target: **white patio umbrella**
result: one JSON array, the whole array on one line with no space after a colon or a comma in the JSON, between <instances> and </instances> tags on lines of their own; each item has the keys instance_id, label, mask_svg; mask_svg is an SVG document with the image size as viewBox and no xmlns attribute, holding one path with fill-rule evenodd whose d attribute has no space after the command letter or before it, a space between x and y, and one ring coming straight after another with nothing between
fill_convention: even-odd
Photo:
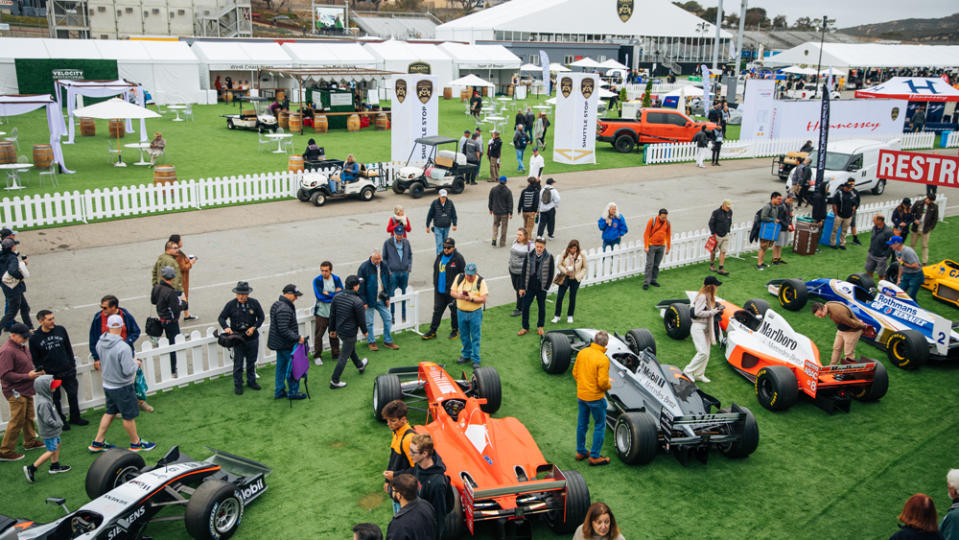
<instances>
[{"instance_id":1,"label":"white patio umbrella","mask_svg":"<svg viewBox=\"0 0 959 540\"><path fill-rule=\"evenodd\" d=\"M683 98L690 97L703 97L703 88L691 85L686 85L675 89L665 94L665 96L678 96Z\"/></svg>"},{"instance_id":2,"label":"white patio umbrella","mask_svg":"<svg viewBox=\"0 0 959 540\"><path fill-rule=\"evenodd\" d=\"M132 104L120 98L113 98L109 100L75 110L73 114L77 117L85 117L99 119L136 119L159 118L159 114L144 107ZM118 160L116 166L120 167L125 166L122 161L119 140L119 131L117 140Z\"/></svg>"},{"instance_id":3,"label":"white patio umbrella","mask_svg":"<svg viewBox=\"0 0 959 540\"><path fill-rule=\"evenodd\" d=\"M810 75L817 74L817 70L814 68L804 68L797 65L793 65L788 67L781 70L784 73L796 74L801 75Z\"/></svg>"},{"instance_id":4,"label":"white patio umbrella","mask_svg":"<svg viewBox=\"0 0 959 540\"><path fill-rule=\"evenodd\" d=\"M551 72L556 73L567 72L571 71L570 69L558 63L551 63L549 68Z\"/></svg>"},{"instance_id":5,"label":"white patio umbrella","mask_svg":"<svg viewBox=\"0 0 959 540\"><path fill-rule=\"evenodd\" d=\"M598 68L602 67L601 64L589 57L585 57L581 59L570 64L570 66L574 67L589 68Z\"/></svg>"},{"instance_id":6,"label":"white patio umbrella","mask_svg":"<svg viewBox=\"0 0 959 540\"><path fill-rule=\"evenodd\" d=\"M604 99L613 97L618 95L617 93L607 90L604 88L600 88L598 91L598 96L600 99Z\"/></svg>"},{"instance_id":7,"label":"white patio umbrella","mask_svg":"<svg viewBox=\"0 0 959 540\"><path fill-rule=\"evenodd\" d=\"M473 74L469 74L465 76L448 82L445 86L454 87L477 87L475 86L484 87L496 87L493 83L488 82Z\"/></svg>"},{"instance_id":8,"label":"white patio umbrella","mask_svg":"<svg viewBox=\"0 0 959 540\"><path fill-rule=\"evenodd\" d=\"M600 63L599 67L611 69L615 69L628 70L629 68L623 64L613 59L609 59Z\"/></svg>"},{"instance_id":9,"label":"white patio umbrella","mask_svg":"<svg viewBox=\"0 0 959 540\"><path fill-rule=\"evenodd\" d=\"M543 71L541 67L531 63L527 63L522 65L519 70L522 72L536 72Z\"/></svg>"}]
</instances>

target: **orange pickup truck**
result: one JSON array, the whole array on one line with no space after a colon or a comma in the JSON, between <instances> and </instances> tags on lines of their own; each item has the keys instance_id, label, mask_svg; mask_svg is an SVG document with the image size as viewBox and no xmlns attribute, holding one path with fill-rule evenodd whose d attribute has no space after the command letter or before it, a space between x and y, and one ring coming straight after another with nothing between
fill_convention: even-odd
<instances>
[{"instance_id":1,"label":"orange pickup truck","mask_svg":"<svg viewBox=\"0 0 959 540\"><path fill-rule=\"evenodd\" d=\"M690 142L694 134L705 125L709 129L714 129L719 126L712 122L698 122L691 119L684 114L674 109L646 108L640 111L635 120L629 119L616 119L612 118L602 119L597 122L597 140L611 143L618 152L625 153L631 152L637 144L679 142Z\"/></svg>"}]
</instances>

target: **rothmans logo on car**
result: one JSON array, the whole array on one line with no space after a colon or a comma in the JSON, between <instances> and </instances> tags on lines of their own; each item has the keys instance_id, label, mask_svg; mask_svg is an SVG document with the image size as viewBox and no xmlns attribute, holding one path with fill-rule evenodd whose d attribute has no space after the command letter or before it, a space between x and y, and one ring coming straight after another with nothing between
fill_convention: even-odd
<instances>
[{"instance_id":1,"label":"rothmans logo on car","mask_svg":"<svg viewBox=\"0 0 959 540\"><path fill-rule=\"evenodd\" d=\"M634 9L634 4L633 0L617 0L616 9L617 9L617 13L621 21L625 23L630 19L633 13Z\"/></svg>"},{"instance_id":2,"label":"rothmans logo on car","mask_svg":"<svg viewBox=\"0 0 959 540\"><path fill-rule=\"evenodd\" d=\"M783 332L783 330L778 328L774 329L768 322L764 322L760 330L760 334L772 341L790 349L791 350L795 350L799 344Z\"/></svg>"},{"instance_id":3,"label":"rothmans logo on car","mask_svg":"<svg viewBox=\"0 0 959 540\"><path fill-rule=\"evenodd\" d=\"M573 83L571 77L563 77L560 81L560 90L563 96L568 98L572 92L573 88Z\"/></svg>"},{"instance_id":4,"label":"rothmans logo on car","mask_svg":"<svg viewBox=\"0 0 959 540\"><path fill-rule=\"evenodd\" d=\"M426 104L431 98L433 94L433 83L429 80L422 80L417 82L416 88L416 92L419 99L421 103Z\"/></svg>"},{"instance_id":5,"label":"rothmans logo on car","mask_svg":"<svg viewBox=\"0 0 959 540\"><path fill-rule=\"evenodd\" d=\"M403 103L407 95L407 84L405 79L396 79L395 85L394 92L399 103Z\"/></svg>"},{"instance_id":6,"label":"rothmans logo on car","mask_svg":"<svg viewBox=\"0 0 959 540\"><path fill-rule=\"evenodd\" d=\"M583 97L587 99L591 96L594 91L594 87L595 83L593 78L584 78L581 82L581 90Z\"/></svg>"}]
</instances>

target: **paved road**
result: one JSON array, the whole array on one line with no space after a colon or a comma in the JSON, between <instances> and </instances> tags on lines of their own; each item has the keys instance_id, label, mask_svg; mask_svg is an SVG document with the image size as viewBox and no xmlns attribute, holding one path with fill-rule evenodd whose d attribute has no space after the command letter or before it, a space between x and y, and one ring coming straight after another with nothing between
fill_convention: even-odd
<instances>
[{"instance_id":1,"label":"paved road","mask_svg":"<svg viewBox=\"0 0 959 540\"><path fill-rule=\"evenodd\" d=\"M429 288L434 250L433 236L425 231L425 218L432 196L416 200L386 192L368 203L357 201L332 202L320 209L294 200L25 232L21 233L22 252L31 255L28 297L33 310L54 309L59 324L66 326L76 343L85 343L91 319L103 294L112 293L142 322L154 310L149 302L150 271L169 233L177 232L185 236L184 250L200 258L191 275L191 312L202 317L183 328L206 328L212 324L224 303L232 297L230 290L237 280L249 280L265 309L277 297L283 285L292 282L308 293L297 305L304 308L313 302L308 290L322 260L333 261L335 274L352 274L373 248L380 248L386 236L385 227L394 204L404 204L413 226L414 268L410 286L415 290ZM572 238L578 238L586 249L602 245L596 222L608 202L616 201L632 230L627 238L640 239L645 221L661 207L668 207L675 233L704 227L710 211L725 197L734 201L734 220L747 222L773 191L784 185L769 173L769 159L736 160L702 170L687 164L562 174L555 175L562 199L558 214L557 238L547 248L556 253ZM490 282L492 306L508 302L512 296L506 269L507 249L490 247L490 217L487 210L487 192L492 185L482 182L454 199L459 217L459 228L454 234L460 250ZM864 203L917 195L920 186L894 182L880 198L864 194ZM944 189L953 205L959 205L959 189ZM520 188L521 178L509 180L515 196ZM421 307L421 319L427 318L432 306Z\"/></svg>"}]
</instances>

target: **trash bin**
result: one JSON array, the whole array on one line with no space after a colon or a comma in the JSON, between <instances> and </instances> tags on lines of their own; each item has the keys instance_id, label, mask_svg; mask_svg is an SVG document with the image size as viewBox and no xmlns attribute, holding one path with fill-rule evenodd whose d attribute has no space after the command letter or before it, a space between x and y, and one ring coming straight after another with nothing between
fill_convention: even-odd
<instances>
[{"instance_id":1,"label":"trash bin","mask_svg":"<svg viewBox=\"0 0 959 540\"><path fill-rule=\"evenodd\" d=\"M946 148L948 139L952 131L948 130L943 130L941 133L940 145L942 148Z\"/></svg>"},{"instance_id":2,"label":"trash bin","mask_svg":"<svg viewBox=\"0 0 959 540\"><path fill-rule=\"evenodd\" d=\"M829 212L823 223L822 230L820 236L819 243L823 245L830 245L830 236L832 232L834 220L834 214L831 212Z\"/></svg>"},{"instance_id":3,"label":"trash bin","mask_svg":"<svg viewBox=\"0 0 959 540\"><path fill-rule=\"evenodd\" d=\"M801 255L813 255L816 251L819 238L819 226L809 217L804 216L797 219L795 227L795 232L792 247L794 254Z\"/></svg>"}]
</instances>

